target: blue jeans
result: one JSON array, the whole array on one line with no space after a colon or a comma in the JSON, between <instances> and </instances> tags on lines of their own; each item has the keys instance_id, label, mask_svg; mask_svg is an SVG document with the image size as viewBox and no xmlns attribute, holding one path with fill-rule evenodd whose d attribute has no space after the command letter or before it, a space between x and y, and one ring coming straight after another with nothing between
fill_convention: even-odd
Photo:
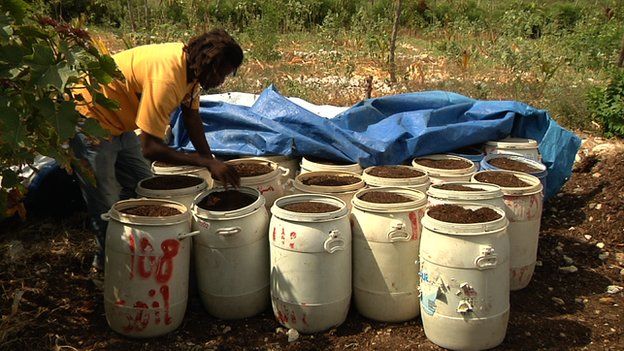
<instances>
[{"instance_id":1,"label":"blue jeans","mask_svg":"<svg viewBox=\"0 0 624 351\"><path fill-rule=\"evenodd\" d=\"M142 155L139 137L133 132L126 132L107 140L101 139L98 144L93 143L84 135L79 133L71 140L70 144L76 157L82 162L87 162L96 180L96 184L90 182L88 176L76 169L76 173L80 183L82 193L88 208L92 228L96 233L96 238L100 247L99 256L103 258L105 243L107 223L100 218L101 214L107 212L117 201L136 197L135 189L140 180L153 176L149 163Z\"/></svg>"}]
</instances>

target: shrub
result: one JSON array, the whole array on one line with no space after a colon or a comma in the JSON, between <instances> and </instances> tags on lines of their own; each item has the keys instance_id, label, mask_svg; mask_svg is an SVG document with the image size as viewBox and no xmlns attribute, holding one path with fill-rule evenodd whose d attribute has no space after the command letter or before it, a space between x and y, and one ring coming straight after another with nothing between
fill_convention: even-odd
<instances>
[{"instance_id":1,"label":"shrub","mask_svg":"<svg viewBox=\"0 0 624 351\"><path fill-rule=\"evenodd\" d=\"M613 72L606 86L591 88L588 94L588 106L591 112L591 116L601 123L605 135L609 137L614 136L624 137L624 70L616 69Z\"/></svg>"}]
</instances>

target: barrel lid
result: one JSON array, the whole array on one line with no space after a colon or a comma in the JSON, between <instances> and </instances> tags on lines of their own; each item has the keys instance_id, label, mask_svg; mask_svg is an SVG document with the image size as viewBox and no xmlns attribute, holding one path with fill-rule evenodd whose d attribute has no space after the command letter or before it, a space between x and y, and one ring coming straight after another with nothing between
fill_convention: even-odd
<instances>
[{"instance_id":1,"label":"barrel lid","mask_svg":"<svg viewBox=\"0 0 624 351\"><path fill-rule=\"evenodd\" d=\"M503 197L503 193L500 186L488 183L464 182L443 182L443 183L431 185L427 191L427 195L437 199L460 200L484 200ZM457 185L467 187L481 189L478 191L467 191L455 190L441 189L441 187L445 185Z\"/></svg>"},{"instance_id":2,"label":"barrel lid","mask_svg":"<svg viewBox=\"0 0 624 351\"><path fill-rule=\"evenodd\" d=\"M300 174L295 178L293 185L297 190L308 193L343 193L356 191L366 186L366 185L361 175L349 172L333 171L317 171L313 172L309 172ZM302 182L305 180L313 177L317 177L319 176L351 177L359 179L358 182L352 184L336 186L312 185L307 185Z\"/></svg>"},{"instance_id":3,"label":"barrel lid","mask_svg":"<svg viewBox=\"0 0 624 351\"><path fill-rule=\"evenodd\" d=\"M216 187L205 191L195 197L191 206L191 211L194 216L204 219L211 220L229 220L244 217L254 212L261 207L265 205L265 199L257 189L249 187L240 187L234 190L257 197L255 201L249 205L241 208L229 211L217 211L207 210L200 207L198 205L205 197L213 193L222 192L229 190L233 188Z\"/></svg>"},{"instance_id":4,"label":"barrel lid","mask_svg":"<svg viewBox=\"0 0 624 351\"><path fill-rule=\"evenodd\" d=\"M384 186L413 186L425 184L429 181L429 177L425 170L421 170L411 166L403 165L395 165L394 167L399 167L418 171L424 173L422 176L402 178L398 178L382 177L371 175L370 172L375 168L380 166L372 166L365 169L362 174L362 178L366 184L379 187Z\"/></svg>"},{"instance_id":5,"label":"barrel lid","mask_svg":"<svg viewBox=\"0 0 624 351\"><path fill-rule=\"evenodd\" d=\"M178 202L160 199L130 199L116 202L108 212L102 215L102 219L107 220L111 219L122 223L138 225L159 226L172 225L189 221L188 210L186 206ZM143 205L150 205L170 207L179 210L180 214L169 216L157 217L141 216L124 213L123 210Z\"/></svg>"},{"instance_id":6,"label":"barrel lid","mask_svg":"<svg viewBox=\"0 0 624 351\"><path fill-rule=\"evenodd\" d=\"M464 157L459 156L455 155L443 154L436 154L434 155L429 155L425 156L417 157L412 160L412 166L419 170L424 170L430 177L445 176L464 175L467 173L471 173L476 171L476 167L474 163L470 160ZM465 168L457 169L446 169L434 168L422 165L416 162L419 159L444 160L459 160L464 161L470 165Z\"/></svg>"},{"instance_id":7,"label":"barrel lid","mask_svg":"<svg viewBox=\"0 0 624 351\"><path fill-rule=\"evenodd\" d=\"M504 139L496 141L487 141L486 145L495 147L499 148L512 149L535 149L539 146L536 140L524 138L517 138L509 137Z\"/></svg>"},{"instance_id":8,"label":"barrel lid","mask_svg":"<svg viewBox=\"0 0 624 351\"><path fill-rule=\"evenodd\" d=\"M504 195L517 195L515 196L531 195L542 192L543 188L542 184L539 178L532 175L526 173L510 171L502 170L484 170L475 173L471 178L471 182L485 184L491 184L489 183L482 182L476 179L478 175L483 173L490 172L501 172L513 174L530 185L524 187L506 187L500 186L501 189Z\"/></svg>"},{"instance_id":9,"label":"barrel lid","mask_svg":"<svg viewBox=\"0 0 624 351\"><path fill-rule=\"evenodd\" d=\"M349 212L345 202L338 198L333 196L320 194L296 194L282 197L275 201L271 209L271 213L276 217L285 220L300 222L324 222L339 219L345 217ZM320 202L338 207L339 209L334 211L319 213L306 213L289 211L283 208L286 205L299 202Z\"/></svg>"},{"instance_id":10,"label":"barrel lid","mask_svg":"<svg viewBox=\"0 0 624 351\"><path fill-rule=\"evenodd\" d=\"M423 192L403 187L379 187L375 188L363 189L355 193L351 204L356 208L364 211L388 213L389 212L409 212L414 211L426 206L427 198ZM397 203L376 203L364 201L360 197L369 192L385 192L398 194L410 198L412 201Z\"/></svg>"},{"instance_id":11,"label":"barrel lid","mask_svg":"<svg viewBox=\"0 0 624 351\"><path fill-rule=\"evenodd\" d=\"M507 227L509 223L504 211L496 206L473 203L468 203L466 204L453 204L468 209L474 210L485 207L493 210L498 213L501 217L493 221L478 223L454 223L442 221L429 216L429 212L431 208L427 209L423 218L422 219L422 225L429 230L439 233L444 234L465 236L490 234L499 231L503 230Z\"/></svg>"},{"instance_id":12,"label":"barrel lid","mask_svg":"<svg viewBox=\"0 0 624 351\"><path fill-rule=\"evenodd\" d=\"M302 157L300 167L307 170L315 169L318 170L331 170L361 174L362 170L361 166L357 163L339 162L340 161L335 162L328 160L322 160L312 157Z\"/></svg>"}]
</instances>

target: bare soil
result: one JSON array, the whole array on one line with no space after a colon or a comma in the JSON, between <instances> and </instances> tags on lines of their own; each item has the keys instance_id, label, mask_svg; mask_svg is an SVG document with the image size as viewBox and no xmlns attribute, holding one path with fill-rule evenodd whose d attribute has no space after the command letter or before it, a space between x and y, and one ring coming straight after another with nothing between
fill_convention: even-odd
<instances>
[{"instance_id":1,"label":"bare soil","mask_svg":"<svg viewBox=\"0 0 624 351\"><path fill-rule=\"evenodd\" d=\"M267 164L252 162L244 162L242 163L238 163L233 165L240 177L247 177L258 176L270 173L273 171L273 168Z\"/></svg>"},{"instance_id":2,"label":"bare soil","mask_svg":"<svg viewBox=\"0 0 624 351\"><path fill-rule=\"evenodd\" d=\"M481 182L494 184L498 185L502 187L525 187L530 186L530 184L522 180L515 175L510 173L497 171L488 171L477 174L475 177L475 179Z\"/></svg>"},{"instance_id":3,"label":"bare soil","mask_svg":"<svg viewBox=\"0 0 624 351\"><path fill-rule=\"evenodd\" d=\"M172 216L177 215L182 213L178 210L172 207L157 205L142 205L121 210L120 212L132 215L150 217L161 217Z\"/></svg>"},{"instance_id":4,"label":"bare soil","mask_svg":"<svg viewBox=\"0 0 624 351\"><path fill-rule=\"evenodd\" d=\"M104 313L101 287L101 276L90 271L93 254L97 251L93 233L87 229L85 212L57 219L32 217L23 223L16 219L3 222L0 229L0 350L135 350L139 351L264 350L443 350L426 339L420 318L403 323L380 323L363 318L353 307L345 323L337 328L314 335L302 335L291 344L270 308L256 317L234 321L224 321L213 318L204 311L195 289L191 288L187 312L183 324L175 331L159 338L140 340L123 337L108 328ZM532 281L527 288L511 293L511 313L505 341L494 350L586 350L595 351L624 349L624 293L610 294L606 292L609 285L624 285L624 234L624 153L619 152L584 156L559 194L545 203L539 244L538 263ZM576 273L566 273L558 268L572 264L579 269Z\"/></svg>"},{"instance_id":5,"label":"bare soil","mask_svg":"<svg viewBox=\"0 0 624 351\"><path fill-rule=\"evenodd\" d=\"M384 178L413 178L420 177L426 175L424 173L412 168L395 166L376 166L367 172L369 175Z\"/></svg>"},{"instance_id":6,"label":"bare soil","mask_svg":"<svg viewBox=\"0 0 624 351\"><path fill-rule=\"evenodd\" d=\"M429 216L435 219L446 222L464 224L489 222L501 218L501 215L489 208L482 207L475 210L462 207L463 206L443 204L431 207L428 211Z\"/></svg>"},{"instance_id":7,"label":"bare soil","mask_svg":"<svg viewBox=\"0 0 624 351\"><path fill-rule=\"evenodd\" d=\"M435 188L443 190L458 191L474 191L479 192L477 191L482 191L484 190L476 187L474 187L466 186L458 184L443 184L445 183L441 184L431 185Z\"/></svg>"},{"instance_id":8,"label":"bare soil","mask_svg":"<svg viewBox=\"0 0 624 351\"><path fill-rule=\"evenodd\" d=\"M367 202L378 203L401 203L413 201L410 198L396 193L380 191L372 191L366 193L359 196L359 200L360 199Z\"/></svg>"},{"instance_id":9,"label":"bare soil","mask_svg":"<svg viewBox=\"0 0 624 351\"><path fill-rule=\"evenodd\" d=\"M311 186L343 186L348 185L355 184L361 181L358 177L348 176L320 175L318 176L313 176L307 177L301 180L303 184Z\"/></svg>"},{"instance_id":10,"label":"bare soil","mask_svg":"<svg viewBox=\"0 0 624 351\"><path fill-rule=\"evenodd\" d=\"M416 163L426 167L438 169L464 169L469 168L473 166L473 164L466 161L455 159L444 159L440 160L434 159L421 158L416 160Z\"/></svg>"},{"instance_id":11,"label":"bare soil","mask_svg":"<svg viewBox=\"0 0 624 351\"><path fill-rule=\"evenodd\" d=\"M188 188L196 186L202 183L203 179L197 177L181 175L164 175L162 176L156 176L152 178L149 178L141 182L141 186L144 188L154 190L168 190Z\"/></svg>"},{"instance_id":12,"label":"bare soil","mask_svg":"<svg viewBox=\"0 0 624 351\"><path fill-rule=\"evenodd\" d=\"M500 169L528 173L535 173L540 172L540 170L524 162L504 157L497 157L499 158L494 158L488 161L489 164Z\"/></svg>"},{"instance_id":13,"label":"bare soil","mask_svg":"<svg viewBox=\"0 0 624 351\"><path fill-rule=\"evenodd\" d=\"M250 194L249 194L235 190L225 190L227 191L213 192L206 196L197 204L200 208L211 211L231 211L246 207L255 202L257 198Z\"/></svg>"},{"instance_id":14,"label":"bare soil","mask_svg":"<svg viewBox=\"0 0 624 351\"><path fill-rule=\"evenodd\" d=\"M339 207L329 204L311 201L306 202L300 202L288 204L282 207L283 209L294 212L305 213L323 213L336 211L340 209Z\"/></svg>"}]
</instances>

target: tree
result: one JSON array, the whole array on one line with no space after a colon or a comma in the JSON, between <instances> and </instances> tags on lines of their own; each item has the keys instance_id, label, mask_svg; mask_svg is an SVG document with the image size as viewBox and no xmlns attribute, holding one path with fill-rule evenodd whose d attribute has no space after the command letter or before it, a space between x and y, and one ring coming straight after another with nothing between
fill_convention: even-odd
<instances>
[{"instance_id":1,"label":"tree","mask_svg":"<svg viewBox=\"0 0 624 351\"><path fill-rule=\"evenodd\" d=\"M390 78L391 82L395 83L397 81L396 76L396 66L395 57L396 41L400 18L402 6L402 0L396 0L394 21L393 26L391 37L389 58L390 70Z\"/></svg>"},{"instance_id":2,"label":"tree","mask_svg":"<svg viewBox=\"0 0 624 351\"><path fill-rule=\"evenodd\" d=\"M28 4L21 0L0 0L0 110L0 174L2 178L0 190L0 218L8 213L10 215L20 208L19 201L25 192L20 177L20 171L23 166L32 163L34 156L38 154L52 157L64 168L68 170L81 165L75 161L68 142L79 131L91 137L106 137L106 133L94 119L85 119L74 110L77 104L86 103L79 97L74 97L71 91L79 87L87 88L97 103L109 108L117 108L116 102L109 100L101 93L100 85L109 83L114 79L124 79L111 56L100 53L86 31L54 20L48 17L34 17Z\"/></svg>"}]
</instances>

